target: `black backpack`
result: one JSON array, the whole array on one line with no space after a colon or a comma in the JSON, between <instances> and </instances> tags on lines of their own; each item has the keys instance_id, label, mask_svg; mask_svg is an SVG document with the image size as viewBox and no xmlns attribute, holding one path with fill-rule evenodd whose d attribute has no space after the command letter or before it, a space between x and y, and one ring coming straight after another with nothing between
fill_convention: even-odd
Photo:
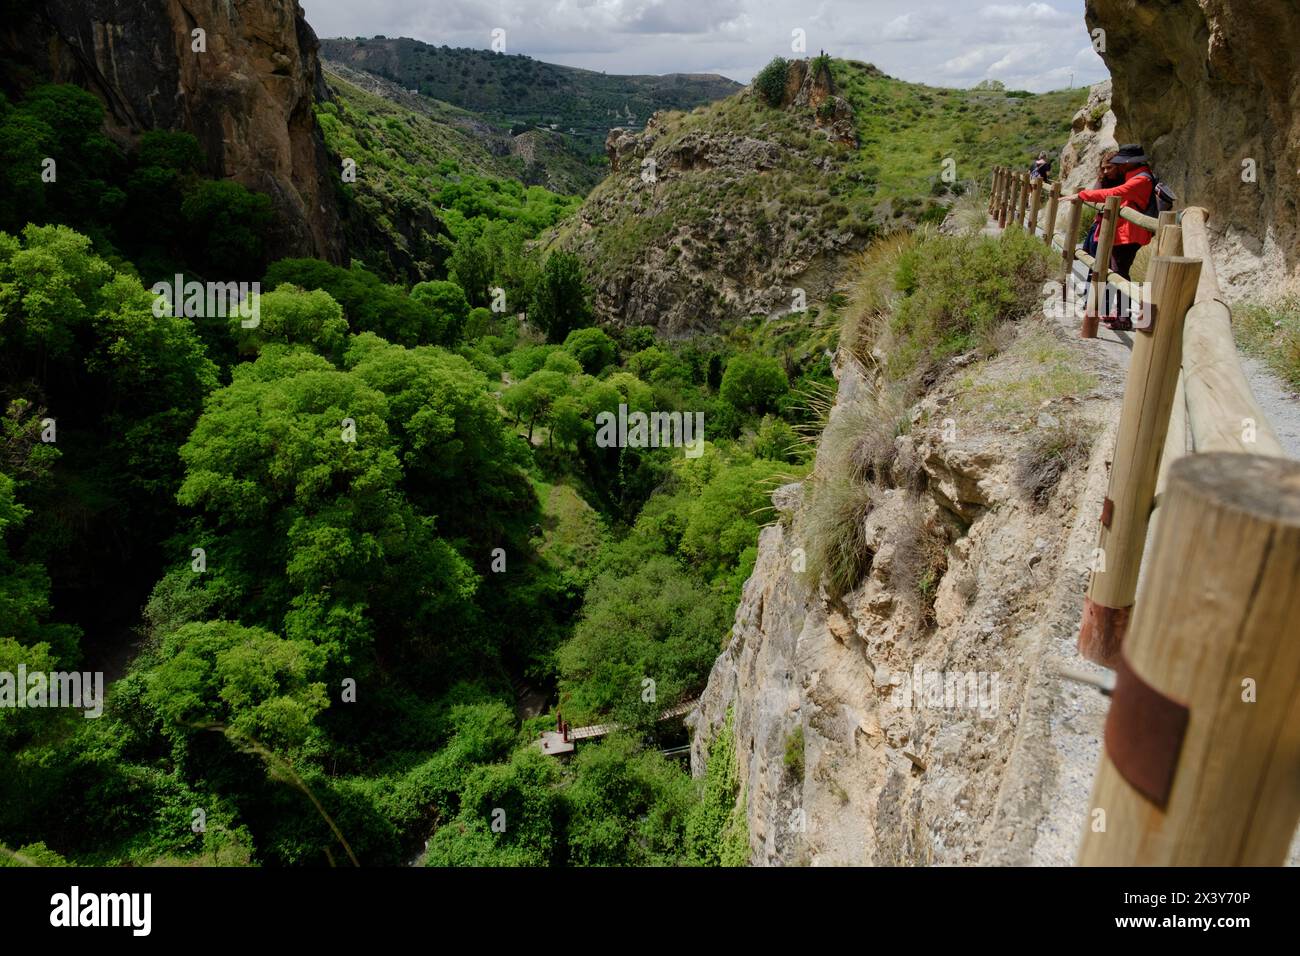
<instances>
[{"instance_id":1,"label":"black backpack","mask_svg":"<svg viewBox=\"0 0 1300 956\"><path fill-rule=\"evenodd\" d=\"M1136 174L1140 177L1144 177L1150 180L1155 184L1143 213L1149 217L1156 218L1160 212L1172 210L1177 197L1163 182L1156 180L1152 172L1148 171Z\"/></svg>"}]
</instances>

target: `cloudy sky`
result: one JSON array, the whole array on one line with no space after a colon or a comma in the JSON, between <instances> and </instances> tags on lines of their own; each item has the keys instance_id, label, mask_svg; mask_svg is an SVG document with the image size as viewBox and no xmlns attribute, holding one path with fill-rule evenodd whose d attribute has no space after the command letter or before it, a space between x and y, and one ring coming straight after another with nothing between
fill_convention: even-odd
<instances>
[{"instance_id":1,"label":"cloudy sky","mask_svg":"<svg viewBox=\"0 0 1300 956\"><path fill-rule=\"evenodd\" d=\"M895 77L937 85L968 86L986 78L1002 80L1008 87L1041 91L1092 83L1107 77L1105 66L1093 50L1083 18L1084 0L1008 0L1004 3L981 0L299 0L318 36L407 36L438 45L489 48L493 29L505 29L506 50L551 62L616 73L714 72L745 82L774 55L791 55L792 30L805 31L807 51L869 61Z\"/></svg>"}]
</instances>

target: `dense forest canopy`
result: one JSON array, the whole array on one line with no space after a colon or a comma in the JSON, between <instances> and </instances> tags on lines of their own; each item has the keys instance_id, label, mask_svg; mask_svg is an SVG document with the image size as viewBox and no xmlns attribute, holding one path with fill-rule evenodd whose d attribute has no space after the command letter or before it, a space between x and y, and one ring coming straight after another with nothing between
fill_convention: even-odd
<instances>
[{"instance_id":1,"label":"dense forest canopy","mask_svg":"<svg viewBox=\"0 0 1300 956\"><path fill-rule=\"evenodd\" d=\"M465 152L440 158L421 137L432 129L355 91L317 104L315 116L332 161L367 174L336 183L354 259L274 258L277 209L267 195L207 173L213 168L195 136L166 130L110 139L99 99L74 85L32 84L0 102L0 298L0 673L83 671L107 676L107 699L93 720L74 710L0 708L0 863L296 865L727 865L747 862L748 838L730 722L712 742L705 776L694 780L680 760L682 726L659 716L698 695L728 635L775 489L806 476L825 417L845 297L837 293L787 314L738 316L708 334L669 340L645 324L597 324L589 266L543 238L562 223L573 230L580 199L516 180ZM921 377L930 345L944 355L979 344L1011 295L996 278L1007 269L1030 273L1042 251L963 251L956 285L975 289L970 308L925 296L915 276L933 256L925 238L880 280L902 299L889 375ZM703 422L692 441L606 441L601 419ZM616 732L560 761L535 745L556 722L617 724ZM773 122L774 106L745 105Z\"/></svg>"},{"instance_id":2,"label":"dense forest canopy","mask_svg":"<svg viewBox=\"0 0 1300 956\"><path fill-rule=\"evenodd\" d=\"M830 377L827 353L791 324L671 343L646 328L596 328L580 262L529 242L573 204L539 187L474 175L448 177L437 194L447 231L438 273L418 283L312 259L267 260L262 240L273 214L265 195L207 177L200 145L185 133L146 133L128 149L104 137L100 102L75 86L38 86L0 107L5 202L0 207L0 381L5 443L0 468L0 670L107 670L109 685L102 718L52 710L0 710L0 842L19 859L84 863L374 864L407 861L428 842L429 864L713 864L740 859L734 775L693 782L682 764L657 752L658 712L698 692L727 634L772 489L806 467L794 428L814 416L799 394ZM618 409L704 414L700 458L673 447L605 447L597 441L597 415ZM521 687L558 702L565 720L617 719L629 728L562 764L532 746L556 712L517 709ZM154 282L259 282L257 318L159 306ZM787 362L760 357L780 335ZM41 160L57 156L57 177L43 182Z\"/></svg>"}]
</instances>

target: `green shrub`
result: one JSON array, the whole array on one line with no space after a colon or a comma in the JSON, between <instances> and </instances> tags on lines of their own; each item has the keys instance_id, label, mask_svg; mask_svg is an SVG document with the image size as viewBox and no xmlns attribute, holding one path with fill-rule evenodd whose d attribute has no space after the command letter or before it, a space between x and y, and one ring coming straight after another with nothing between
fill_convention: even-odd
<instances>
[{"instance_id":1,"label":"green shrub","mask_svg":"<svg viewBox=\"0 0 1300 956\"><path fill-rule=\"evenodd\" d=\"M783 762L787 776L796 781L801 781L804 775L805 759L805 744L803 726L799 725L791 732L786 737Z\"/></svg>"},{"instance_id":2,"label":"green shrub","mask_svg":"<svg viewBox=\"0 0 1300 956\"><path fill-rule=\"evenodd\" d=\"M1015 230L999 238L932 235L902 254L896 273L896 285L904 295L889 324L888 372L891 378L900 379L921 367L932 367L948 357L985 345L1001 324L1019 319L1032 311L1052 263L1044 243Z\"/></svg>"},{"instance_id":3,"label":"green shrub","mask_svg":"<svg viewBox=\"0 0 1300 956\"><path fill-rule=\"evenodd\" d=\"M409 298L427 308L433 318L430 333L435 343L451 345L458 341L463 333L470 310L469 304L463 290L453 282L443 280L418 283L411 291Z\"/></svg>"},{"instance_id":4,"label":"green shrub","mask_svg":"<svg viewBox=\"0 0 1300 956\"><path fill-rule=\"evenodd\" d=\"M779 107L783 101L790 63L785 58L777 56L758 73L753 82L754 88L759 94L770 106Z\"/></svg>"},{"instance_id":5,"label":"green shrub","mask_svg":"<svg viewBox=\"0 0 1300 956\"><path fill-rule=\"evenodd\" d=\"M720 397L735 408L759 414L774 407L776 401L789 387L787 377L779 362L767 356L748 353L744 353L736 356L728 363L721 382Z\"/></svg>"},{"instance_id":6,"label":"green shrub","mask_svg":"<svg viewBox=\"0 0 1300 956\"><path fill-rule=\"evenodd\" d=\"M1300 295L1290 295L1266 304L1247 304L1234 309L1233 326L1240 348L1261 358L1292 387L1300 390Z\"/></svg>"},{"instance_id":7,"label":"green shrub","mask_svg":"<svg viewBox=\"0 0 1300 956\"><path fill-rule=\"evenodd\" d=\"M613 339L600 328L588 327L575 330L567 335L563 343L564 347L581 365L583 370L589 374L595 375L614 362L617 356L617 348Z\"/></svg>"}]
</instances>

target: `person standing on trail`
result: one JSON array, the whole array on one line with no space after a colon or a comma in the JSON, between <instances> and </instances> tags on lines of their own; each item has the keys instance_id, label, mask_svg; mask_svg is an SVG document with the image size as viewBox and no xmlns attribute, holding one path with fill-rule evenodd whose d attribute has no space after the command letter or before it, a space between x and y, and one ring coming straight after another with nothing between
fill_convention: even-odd
<instances>
[{"instance_id":1,"label":"person standing on trail","mask_svg":"<svg viewBox=\"0 0 1300 956\"><path fill-rule=\"evenodd\" d=\"M1062 197L1067 202L1103 203L1111 196L1119 196L1121 208L1129 208L1143 214L1150 214L1156 187L1154 175L1140 145L1127 143L1105 158L1102 164L1100 184L1097 188ZM1138 251L1152 240L1153 233L1121 217L1117 224L1109 264L1110 272L1128 280ZM1117 315L1109 315L1101 321L1114 330L1128 330L1132 328L1131 320ZM1091 238L1095 241L1100 237L1101 218L1097 218Z\"/></svg>"},{"instance_id":2,"label":"person standing on trail","mask_svg":"<svg viewBox=\"0 0 1300 956\"><path fill-rule=\"evenodd\" d=\"M1031 181L1040 180L1046 183L1050 183L1051 165L1051 161L1048 157L1046 152L1040 152L1037 158L1030 168L1030 177Z\"/></svg>"},{"instance_id":3,"label":"person standing on trail","mask_svg":"<svg viewBox=\"0 0 1300 956\"><path fill-rule=\"evenodd\" d=\"M1120 197L1122 207L1146 214L1150 207L1156 183L1148 161L1140 145L1127 143L1105 159L1102 169L1102 183L1107 185L1062 197L1062 201L1073 202L1104 203L1111 195ZM1133 262L1140 248L1151 241L1153 233L1120 217L1117 227L1109 267L1111 271L1128 280Z\"/></svg>"}]
</instances>

